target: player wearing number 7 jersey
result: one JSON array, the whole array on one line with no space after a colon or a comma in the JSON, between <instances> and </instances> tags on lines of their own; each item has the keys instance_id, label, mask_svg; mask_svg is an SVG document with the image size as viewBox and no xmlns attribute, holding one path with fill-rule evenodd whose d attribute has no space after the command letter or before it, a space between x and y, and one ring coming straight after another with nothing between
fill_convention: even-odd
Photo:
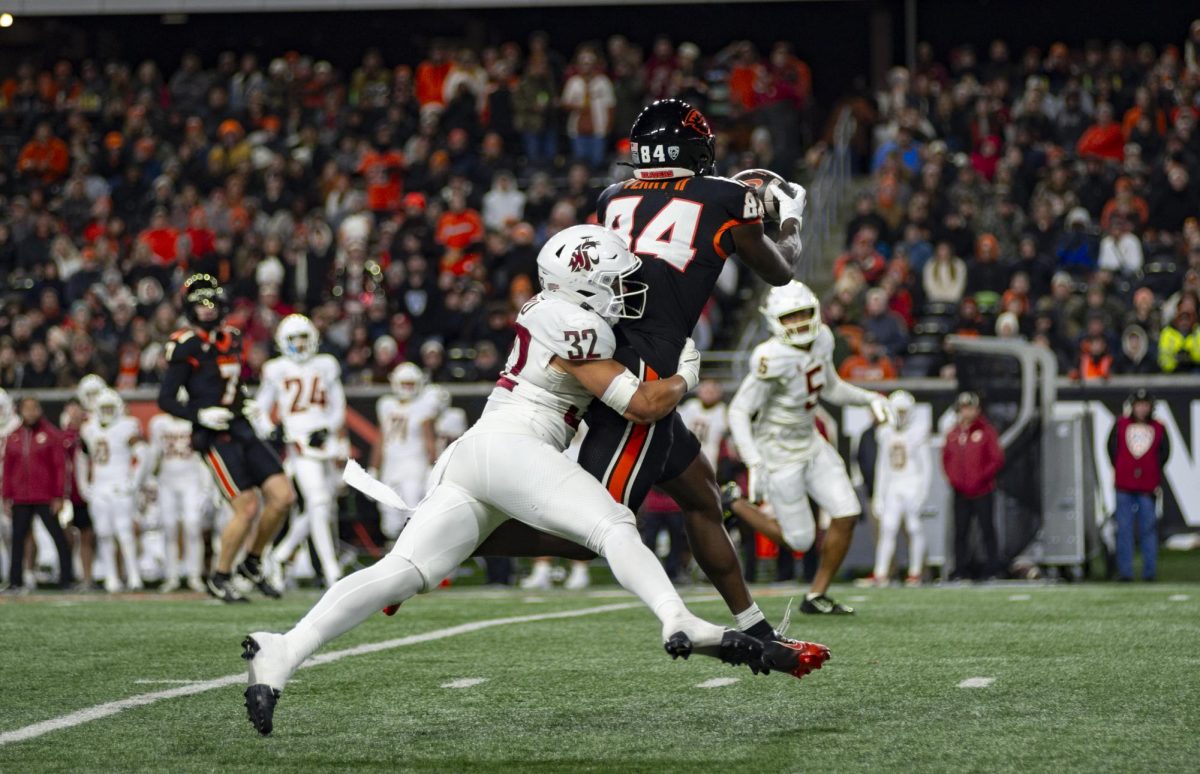
<instances>
[{"instance_id":1,"label":"player wearing number 7 jersey","mask_svg":"<svg viewBox=\"0 0 1200 774\"><path fill-rule=\"evenodd\" d=\"M251 530L258 524L248 553L236 570L267 596L280 595L263 577L260 554L272 540L296 498L276 453L256 435L250 419L256 415L257 405L248 398L241 382L241 334L237 329L220 324L227 301L218 281L207 274L194 274L185 281L183 291L185 310L191 324L173 335L167 349L168 366L161 385L158 402L162 410L193 423L193 446L211 471L221 492L230 502L233 515L223 532L216 570L206 581L210 594L226 602L246 601L231 582L234 561ZM258 487L262 492L261 519L259 513Z\"/></svg>"}]
</instances>

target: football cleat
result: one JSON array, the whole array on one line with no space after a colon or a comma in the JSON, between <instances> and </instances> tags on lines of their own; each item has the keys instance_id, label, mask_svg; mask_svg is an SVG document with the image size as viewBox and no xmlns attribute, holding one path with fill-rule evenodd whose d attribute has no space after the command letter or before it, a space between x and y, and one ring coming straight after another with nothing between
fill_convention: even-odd
<instances>
[{"instance_id":1,"label":"football cleat","mask_svg":"<svg viewBox=\"0 0 1200 774\"><path fill-rule=\"evenodd\" d=\"M569 590L580 590L587 589L590 585L590 577L587 565L574 564L569 575L563 585L563 588Z\"/></svg>"},{"instance_id":2,"label":"football cleat","mask_svg":"<svg viewBox=\"0 0 1200 774\"><path fill-rule=\"evenodd\" d=\"M175 578L169 578L162 583L158 590L161 593L165 594L174 592L180 589L181 585L179 580L176 576Z\"/></svg>"},{"instance_id":3,"label":"football cleat","mask_svg":"<svg viewBox=\"0 0 1200 774\"><path fill-rule=\"evenodd\" d=\"M908 575L905 580L905 586L911 588L923 586L923 577L920 575Z\"/></svg>"},{"instance_id":4,"label":"football cleat","mask_svg":"<svg viewBox=\"0 0 1200 774\"><path fill-rule=\"evenodd\" d=\"M825 595L821 594L811 599L806 598L800 606L800 612L807 614L838 615L848 615L854 613L854 609L850 607L837 602Z\"/></svg>"},{"instance_id":5,"label":"football cleat","mask_svg":"<svg viewBox=\"0 0 1200 774\"><path fill-rule=\"evenodd\" d=\"M267 578L261 567L253 569L249 566L247 562L243 561L236 569L237 573L252 584L257 590L265 596L276 599L282 596L281 591L271 584Z\"/></svg>"},{"instance_id":6,"label":"football cleat","mask_svg":"<svg viewBox=\"0 0 1200 774\"><path fill-rule=\"evenodd\" d=\"M273 729L273 712L282 692L263 684L256 684L248 687L244 693L248 719L262 737L269 736Z\"/></svg>"},{"instance_id":7,"label":"football cleat","mask_svg":"<svg viewBox=\"0 0 1200 774\"><path fill-rule=\"evenodd\" d=\"M198 575L188 576L187 583L188 588L194 592L205 593L207 590L204 580Z\"/></svg>"},{"instance_id":8,"label":"football cleat","mask_svg":"<svg viewBox=\"0 0 1200 774\"><path fill-rule=\"evenodd\" d=\"M724 522L728 526L735 522L737 517L733 510L733 506L734 502L744 497L744 493L736 481L730 481L721 487L720 494L720 500Z\"/></svg>"},{"instance_id":9,"label":"football cleat","mask_svg":"<svg viewBox=\"0 0 1200 774\"><path fill-rule=\"evenodd\" d=\"M214 597L226 603L245 603L250 601L238 591L230 578L219 578L210 575L206 581L206 587L209 594Z\"/></svg>"},{"instance_id":10,"label":"football cleat","mask_svg":"<svg viewBox=\"0 0 1200 774\"><path fill-rule=\"evenodd\" d=\"M830 657L830 650L825 645L791 639L775 633L775 639L763 643L762 665L765 669L784 672L800 678L820 668Z\"/></svg>"},{"instance_id":11,"label":"football cleat","mask_svg":"<svg viewBox=\"0 0 1200 774\"><path fill-rule=\"evenodd\" d=\"M390 617L395 615L401 607L401 603L397 603L395 604L389 605L382 609L383 614Z\"/></svg>"},{"instance_id":12,"label":"football cleat","mask_svg":"<svg viewBox=\"0 0 1200 774\"><path fill-rule=\"evenodd\" d=\"M674 659L682 658L687 659L694 653L709 656L731 665L750 665L752 670L758 672L757 666L762 660L763 644L754 637L736 630L725 629L719 642L709 645L695 645L686 632L680 630L671 635L664 644L664 649Z\"/></svg>"}]
</instances>

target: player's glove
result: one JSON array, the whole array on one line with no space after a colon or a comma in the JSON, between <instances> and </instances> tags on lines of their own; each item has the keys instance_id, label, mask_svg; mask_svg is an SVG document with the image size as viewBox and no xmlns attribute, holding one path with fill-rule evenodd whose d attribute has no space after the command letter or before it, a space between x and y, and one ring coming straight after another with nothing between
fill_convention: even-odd
<instances>
[{"instance_id":1,"label":"player's glove","mask_svg":"<svg viewBox=\"0 0 1200 774\"><path fill-rule=\"evenodd\" d=\"M212 430L222 431L228 429L231 421L234 417L233 412L227 408L219 406L201 408L197 413L197 423L206 428Z\"/></svg>"},{"instance_id":2,"label":"player's glove","mask_svg":"<svg viewBox=\"0 0 1200 774\"><path fill-rule=\"evenodd\" d=\"M692 339L688 337L679 358L676 373L684 378L687 390L690 391L698 385L701 360L701 356Z\"/></svg>"},{"instance_id":3,"label":"player's glove","mask_svg":"<svg viewBox=\"0 0 1200 774\"><path fill-rule=\"evenodd\" d=\"M330 432L326 429L321 429L312 432L309 436L308 442L309 446L315 449L323 448Z\"/></svg>"},{"instance_id":4,"label":"player's glove","mask_svg":"<svg viewBox=\"0 0 1200 774\"><path fill-rule=\"evenodd\" d=\"M877 519L881 518L883 507L883 500L877 497L871 500L871 508L872 512Z\"/></svg>"},{"instance_id":5,"label":"player's glove","mask_svg":"<svg viewBox=\"0 0 1200 774\"><path fill-rule=\"evenodd\" d=\"M787 183L781 184L773 183L772 188L776 201L781 225L789 219L796 219L798 231L803 227L803 216L806 204L806 191L804 187L796 183Z\"/></svg>"},{"instance_id":6,"label":"player's glove","mask_svg":"<svg viewBox=\"0 0 1200 774\"><path fill-rule=\"evenodd\" d=\"M748 475L747 498L753 503L757 504L761 503L766 499L766 495L769 482L769 473L765 463L758 463L748 466Z\"/></svg>"},{"instance_id":7,"label":"player's glove","mask_svg":"<svg viewBox=\"0 0 1200 774\"><path fill-rule=\"evenodd\" d=\"M895 412L890 403L885 397L880 396L873 399L870 404L870 408L875 420L879 424L885 424L895 426L897 421Z\"/></svg>"},{"instance_id":8,"label":"player's glove","mask_svg":"<svg viewBox=\"0 0 1200 774\"><path fill-rule=\"evenodd\" d=\"M253 424L257 423L261 420L263 413L261 408L257 401L252 398L246 398L242 404L242 415Z\"/></svg>"}]
</instances>

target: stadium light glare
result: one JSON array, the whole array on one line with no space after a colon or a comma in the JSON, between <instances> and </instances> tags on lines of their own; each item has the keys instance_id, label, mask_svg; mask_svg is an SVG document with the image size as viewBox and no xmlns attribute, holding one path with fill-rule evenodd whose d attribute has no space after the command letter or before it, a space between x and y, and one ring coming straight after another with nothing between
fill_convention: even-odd
<instances>
[{"instance_id":1,"label":"stadium light glare","mask_svg":"<svg viewBox=\"0 0 1200 774\"><path fill-rule=\"evenodd\" d=\"M5 12L6 13L0 13L0 28L8 28L12 26L14 21L13 14Z\"/></svg>"}]
</instances>

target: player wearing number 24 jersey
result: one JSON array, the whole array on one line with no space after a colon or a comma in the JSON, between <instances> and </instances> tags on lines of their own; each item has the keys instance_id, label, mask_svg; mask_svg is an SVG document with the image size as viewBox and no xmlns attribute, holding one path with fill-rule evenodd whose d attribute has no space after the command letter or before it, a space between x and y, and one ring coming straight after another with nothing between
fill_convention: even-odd
<instances>
[{"instance_id":1,"label":"player wearing number 24 jersey","mask_svg":"<svg viewBox=\"0 0 1200 774\"><path fill-rule=\"evenodd\" d=\"M268 596L279 596L279 592L266 581L261 569L261 553L276 534L282 520L296 498L276 453L257 436L251 422L258 414L257 404L248 398L241 383L241 338L239 330L220 324L226 305L225 293L215 278L207 274L194 274L185 281L183 291L185 308L191 325L173 336L167 351L168 367L160 388L158 403L165 412L194 423L193 445L210 470L221 492L231 503L234 515L223 531L216 571L207 581L209 593L226 602L246 601L230 580L234 562L255 524L260 509L257 488L263 492L262 513L245 559L238 567L238 572Z\"/></svg>"}]
</instances>

